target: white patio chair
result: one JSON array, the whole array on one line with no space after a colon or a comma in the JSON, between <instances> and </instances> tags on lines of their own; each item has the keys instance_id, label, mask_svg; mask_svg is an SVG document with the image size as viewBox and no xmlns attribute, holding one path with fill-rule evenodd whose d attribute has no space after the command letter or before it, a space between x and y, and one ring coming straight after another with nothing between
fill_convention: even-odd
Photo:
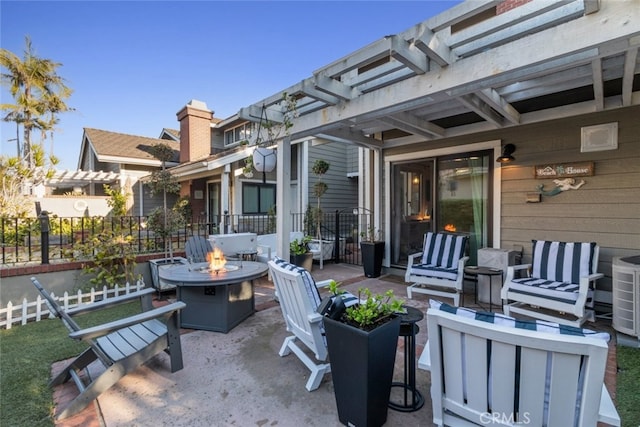
<instances>
[{"instance_id":1,"label":"white patio chair","mask_svg":"<svg viewBox=\"0 0 640 427\"><path fill-rule=\"evenodd\" d=\"M595 427L598 422L619 426L620 418L606 388L603 384L608 352L608 334L544 321L520 321L508 316L436 304L432 302L427 314L428 342L417 366L431 371L431 394L433 409L433 422L437 425L517 425Z\"/></svg>"},{"instance_id":2,"label":"white patio chair","mask_svg":"<svg viewBox=\"0 0 640 427\"><path fill-rule=\"evenodd\" d=\"M306 390L312 391L318 388L324 375L331 371L330 365L327 361L328 355L326 343L323 333L323 317L316 312L321 300L317 286L327 286L331 280L320 282L316 284L308 271L302 268L289 263L279 258L267 262L268 264L287 329L292 335L286 337L278 354L283 357L292 352L310 369L311 374L306 384ZM308 356L304 349L297 344L300 342L314 353L315 360Z\"/></svg>"},{"instance_id":3,"label":"white patio chair","mask_svg":"<svg viewBox=\"0 0 640 427\"><path fill-rule=\"evenodd\" d=\"M599 247L596 243L544 241L533 240L532 263L509 267L501 293L505 315L516 313L545 320L579 326L587 320L595 321L593 307L594 301L595 281L604 275L597 272ZM519 278L515 276L517 271L526 271L525 277Z\"/></svg>"},{"instance_id":4,"label":"white patio chair","mask_svg":"<svg viewBox=\"0 0 640 427\"><path fill-rule=\"evenodd\" d=\"M413 293L419 293L454 299L454 305L458 306L460 302L460 296L463 292L464 267L468 259L464 254L469 236L428 232L424 237L423 252L416 253L409 256L404 281L412 284L406 289L409 300L413 297ZM420 261L415 263L416 259Z\"/></svg>"}]
</instances>

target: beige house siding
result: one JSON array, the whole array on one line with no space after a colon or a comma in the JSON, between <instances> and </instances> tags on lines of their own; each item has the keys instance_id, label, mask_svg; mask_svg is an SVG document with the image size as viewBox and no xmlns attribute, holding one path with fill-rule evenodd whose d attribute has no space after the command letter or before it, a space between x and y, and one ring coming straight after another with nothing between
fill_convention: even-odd
<instances>
[{"instance_id":1,"label":"beige house siding","mask_svg":"<svg viewBox=\"0 0 640 427\"><path fill-rule=\"evenodd\" d=\"M640 106L603 113L596 113L565 120L552 121L539 125L520 128L517 132L503 132L503 142L517 145L516 162L502 169L502 190L501 247L507 248L515 244L524 246L524 262L531 262L531 239L570 241L595 241L601 246L599 269L606 277L598 282L598 289L611 291L611 264L613 256L622 256L640 253L640 120ZM570 190L551 197L542 196L542 203L525 203L526 193L536 191L537 185L544 184L546 190L554 187L552 179L535 179L533 167L538 164L593 161L595 165L595 176L581 178L587 183L578 190ZM618 121L618 150L581 153L581 127Z\"/></svg>"},{"instance_id":2,"label":"beige house siding","mask_svg":"<svg viewBox=\"0 0 640 427\"><path fill-rule=\"evenodd\" d=\"M508 249L518 244L524 248L523 262L531 262L531 239L570 241L596 241L601 247L598 271L606 276L597 283L598 290L611 291L611 265L613 257L640 254L640 107L635 106L568 118L447 139L384 151L388 155L501 139L503 145L512 142L516 147L515 162L502 165L501 202L501 241L497 246ZM551 197L542 196L542 203L526 203L527 193L536 193L538 185L543 184L546 191L556 187L552 179L534 179L534 165L571 162L594 162L596 175L582 178L587 183L579 189L566 191ZM581 127L612 122L618 122L618 148L614 150L581 153Z\"/></svg>"}]
</instances>

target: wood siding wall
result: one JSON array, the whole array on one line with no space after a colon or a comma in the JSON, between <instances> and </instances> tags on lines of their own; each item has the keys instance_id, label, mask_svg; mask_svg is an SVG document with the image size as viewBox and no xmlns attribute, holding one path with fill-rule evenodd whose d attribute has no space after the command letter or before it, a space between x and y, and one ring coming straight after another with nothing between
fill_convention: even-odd
<instances>
[{"instance_id":1,"label":"wood siding wall","mask_svg":"<svg viewBox=\"0 0 640 427\"><path fill-rule=\"evenodd\" d=\"M321 201L321 208L325 213L329 213L338 210L357 207L358 195L357 178L348 178L346 174L350 171L347 152L353 148L345 144L334 142L310 146L309 155L309 168L310 172L309 181L309 203L313 206L317 206L317 199L313 194L313 186L317 181L317 177L311 173L311 169L314 162L318 159L322 159L330 164L329 170L321 179L328 185L328 189Z\"/></svg>"},{"instance_id":2,"label":"wood siding wall","mask_svg":"<svg viewBox=\"0 0 640 427\"><path fill-rule=\"evenodd\" d=\"M514 245L524 246L524 262L531 262L531 239L539 239L567 241L595 241L601 246L599 270L607 276L598 282L598 289L611 291L611 265L613 257L640 254L640 106L608 112L592 114L565 120L558 120L522 128L517 132L506 132L502 142L516 144L515 162L502 167L502 223L501 247L508 248ZM542 203L526 203L526 193L535 192L538 185L544 184L546 190L556 187L552 179L534 179L534 165L591 161L595 163L595 176L575 178L586 182L579 190L569 190L552 197L542 196ZM618 150L581 153L581 127L618 121Z\"/></svg>"},{"instance_id":3,"label":"wood siding wall","mask_svg":"<svg viewBox=\"0 0 640 427\"><path fill-rule=\"evenodd\" d=\"M515 245L524 248L523 263L531 262L532 239L544 239L564 241L595 241L601 246L598 270L606 276L598 281L597 288L604 291L611 291L612 257L640 254L640 107L636 106L556 120L423 143L417 145L386 150L387 155L493 140L501 140L503 145L510 143L516 145L515 162L502 165L501 240L497 246L510 249ZM538 185L543 184L546 191L556 187L552 179L534 179L534 166L553 163L584 162L594 162L596 175L583 178L586 184L579 189L566 191L552 197L542 197L541 203L526 203L527 193L536 193ZM581 153L581 127L618 121L618 149L614 150Z\"/></svg>"}]
</instances>

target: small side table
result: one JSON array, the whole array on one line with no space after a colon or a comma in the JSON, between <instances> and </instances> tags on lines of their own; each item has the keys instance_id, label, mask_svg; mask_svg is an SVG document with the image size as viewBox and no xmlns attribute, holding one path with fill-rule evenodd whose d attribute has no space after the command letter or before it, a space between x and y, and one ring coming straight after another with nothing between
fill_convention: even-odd
<instances>
[{"instance_id":1,"label":"small side table","mask_svg":"<svg viewBox=\"0 0 640 427\"><path fill-rule=\"evenodd\" d=\"M419 410L424 404L424 398L421 393L417 390L415 373L416 365L415 335L420 331L417 322L423 319L424 315L421 310L411 307L406 307L407 313L400 315L401 321L399 336L404 337L404 382L393 382L391 388L398 387L403 388L404 395L404 399L402 403L389 400L388 407L395 410L403 412L413 412Z\"/></svg>"},{"instance_id":2,"label":"small side table","mask_svg":"<svg viewBox=\"0 0 640 427\"><path fill-rule=\"evenodd\" d=\"M474 281L475 287L475 293L476 301L477 303L478 285L478 276L485 276L489 277L489 311L492 312L492 285L493 277L499 276L501 281L500 283L504 282L503 271L501 269L483 266L468 266L464 268L464 274L473 278L469 280Z\"/></svg>"}]
</instances>

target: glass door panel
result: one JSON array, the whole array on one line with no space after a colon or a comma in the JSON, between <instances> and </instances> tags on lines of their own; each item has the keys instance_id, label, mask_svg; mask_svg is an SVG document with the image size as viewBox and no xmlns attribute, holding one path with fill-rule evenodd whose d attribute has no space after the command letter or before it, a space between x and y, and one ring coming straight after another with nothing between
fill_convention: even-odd
<instances>
[{"instance_id":1,"label":"glass door panel","mask_svg":"<svg viewBox=\"0 0 640 427\"><path fill-rule=\"evenodd\" d=\"M422 251L423 235L432 229L431 213L434 176L434 160L426 159L418 162L402 163L393 165L392 187L392 200L391 219L392 223L391 250L391 265L406 266L408 255Z\"/></svg>"},{"instance_id":2,"label":"glass door panel","mask_svg":"<svg viewBox=\"0 0 640 427\"><path fill-rule=\"evenodd\" d=\"M469 265L477 265L477 249L489 246L489 236L491 188L491 170L490 153L475 153L452 158L442 158L438 160L436 215L437 230L469 235Z\"/></svg>"}]
</instances>

